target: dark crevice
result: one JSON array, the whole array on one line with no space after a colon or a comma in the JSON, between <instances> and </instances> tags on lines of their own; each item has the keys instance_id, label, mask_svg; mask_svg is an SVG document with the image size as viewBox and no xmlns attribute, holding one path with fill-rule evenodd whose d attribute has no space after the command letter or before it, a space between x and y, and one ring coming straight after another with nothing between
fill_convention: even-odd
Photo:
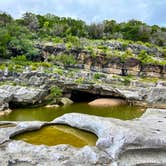
<instances>
[{"instance_id":1,"label":"dark crevice","mask_svg":"<svg viewBox=\"0 0 166 166\"><path fill-rule=\"evenodd\" d=\"M103 95L90 93L85 91L73 90L71 93L70 99L75 102L88 102L92 101L96 99L103 98L115 98L124 99L122 98L109 95Z\"/></svg>"}]
</instances>

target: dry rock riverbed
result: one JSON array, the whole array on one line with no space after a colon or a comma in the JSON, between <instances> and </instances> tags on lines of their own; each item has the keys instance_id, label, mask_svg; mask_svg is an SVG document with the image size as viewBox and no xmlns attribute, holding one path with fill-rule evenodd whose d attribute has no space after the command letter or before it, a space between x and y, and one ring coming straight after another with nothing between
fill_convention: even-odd
<instances>
[{"instance_id":1,"label":"dry rock riverbed","mask_svg":"<svg viewBox=\"0 0 166 166\"><path fill-rule=\"evenodd\" d=\"M69 166L74 166L83 165L87 166L96 165L127 166L142 165L151 166L162 165L166 165L166 109L150 109L149 107L142 117L137 119L124 121L111 118L107 118L75 113L66 114L52 121L53 122L0 122L1 126L10 123L14 126L4 127L2 126L0 129L0 165L5 166L13 165L16 166L35 166L39 165L43 166L47 165L54 166L62 165ZM9 139L14 135L27 131L39 129L43 126L50 124L66 124L84 130L90 131L98 136L98 139L95 146L86 146L82 148L75 148L69 145L60 145L51 147L43 145L33 145L20 141Z\"/></svg>"}]
</instances>

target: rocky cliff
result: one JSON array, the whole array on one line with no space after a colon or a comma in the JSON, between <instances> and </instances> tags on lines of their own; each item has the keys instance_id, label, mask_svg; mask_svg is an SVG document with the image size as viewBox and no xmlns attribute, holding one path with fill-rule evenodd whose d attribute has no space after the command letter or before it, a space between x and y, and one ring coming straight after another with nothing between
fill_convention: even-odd
<instances>
[{"instance_id":1,"label":"rocky cliff","mask_svg":"<svg viewBox=\"0 0 166 166\"><path fill-rule=\"evenodd\" d=\"M114 52L112 56L108 56L107 53L100 51L96 51L94 56L92 52L85 49L77 48L73 47L69 49L64 45L66 44L57 44L55 45L51 43L39 44L35 46L41 50L41 55L45 60L50 58L48 57L52 56L57 56L64 53L69 55L69 54L73 55L76 61L76 65L70 64L68 66L79 68L88 69L94 71L98 71L110 74L131 75L138 76L157 77L162 78L166 78L166 66L162 65L154 64L151 63L147 64L143 64L138 60L137 55L143 50L150 54L154 54L156 57L160 59L164 57L163 53L158 49L154 47L149 48L149 47L137 44L128 44L128 45L124 47L122 43L113 41L115 42L111 42L99 43L103 45L102 46L112 50L116 50L120 51L120 54L126 50L130 50L135 56L135 57L125 59L125 61L122 61L120 57L116 56L114 56ZM55 63L57 64L61 64L56 60Z\"/></svg>"}]
</instances>

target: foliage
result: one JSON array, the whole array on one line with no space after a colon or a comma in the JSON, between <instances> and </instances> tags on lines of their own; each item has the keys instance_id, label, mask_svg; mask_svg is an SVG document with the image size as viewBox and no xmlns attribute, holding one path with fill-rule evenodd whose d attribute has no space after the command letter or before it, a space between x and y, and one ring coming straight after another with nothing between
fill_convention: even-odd
<instances>
[{"instance_id":1,"label":"foliage","mask_svg":"<svg viewBox=\"0 0 166 166\"><path fill-rule=\"evenodd\" d=\"M26 57L25 55L20 55L22 56L12 57L11 59L12 63L16 64L17 65L28 65L29 63L29 62Z\"/></svg>"},{"instance_id":2,"label":"foliage","mask_svg":"<svg viewBox=\"0 0 166 166\"><path fill-rule=\"evenodd\" d=\"M10 36L10 35L7 30L3 29L0 29L0 57L2 57L7 58L8 56L7 44L9 43L11 37Z\"/></svg>"},{"instance_id":3,"label":"foliage","mask_svg":"<svg viewBox=\"0 0 166 166\"><path fill-rule=\"evenodd\" d=\"M8 14L4 12L0 12L0 27L1 25L5 25L5 26L13 21L13 18Z\"/></svg>"},{"instance_id":4,"label":"foliage","mask_svg":"<svg viewBox=\"0 0 166 166\"><path fill-rule=\"evenodd\" d=\"M55 86L50 89L50 94L52 98L54 97L58 97L62 96L62 91L59 87Z\"/></svg>"},{"instance_id":5,"label":"foliage","mask_svg":"<svg viewBox=\"0 0 166 166\"><path fill-rule=\"evenodd\" d=\"M101 39L103 36L104 31L104 27L103 24L92 24L88 26L88 34L90 38L95 39Z\"/></svg>"},{"instance_id":6,"label":"foliage","mask_svg":"<svg viewBox=\"0 0 166 166\"><path fill-rule=\"evenodd\" d=\"M76 79L75 82L75 83L80 84L82 84L83 83L85 78L84 77L80 77Z\"/></svg>"},{"instance_id":7,"label":"foliage","mask_svg":"<svg viewBox=\"0 0 166 166\"><path fill-rule=\"evenodd\" d=\"M126 50L122 55L120 58L121 58L121 62L124 63L126 59L133 57L133 55L131 51L130 50Z\"/></svg>"},{"instance_id":8,"label":"foliage","mask_svg":"<svg viewBox=\"0 0 166 166\"><path fill-rule=\"evenodd\" d=\"M76 62L74 56L70 54L71 55L64 54L60 54L56 56L55 59L55 60L60 62L63 63L64 66L71 65L75 64Z\"/></svg>"},{"instance_id":9,"label":"foliage","mask_svg":"<svg viewBox=\"0 0 166 166\"><path fill-rule=\"evenodd\" d=\"M104 75L99 73L95 73L93 77L96 81L97 80L103 77Z\"/></svg>"},{"instance_id":10,"label":"foliage","mask_svg":"<svg viewBox=\"0 0 166 166\"><path fill-rule=\"evenodd\" d=\"M19 19L13 19L9 14L5 13L0 13L0 57L7 58L25 55L27 60L37 61L38 57L40 57L40 53L35 45L35 41L50 41L54 43L64 43L68 49L71 49L72 47L82 49L88 49L91 53L92 57L96 56L97 52L102 52L107 54L107 56L116 56L121 57L121 61L123 62L129 57L134 56L128 51L123 54L116 50L111 51L109 48L101 43L105 40L114 39L118 39L122 44L123 50L126 50L128 45L135 42L138 44L144 45L151 48L156 44L159 46L166 46L166 27L160 27L156 25L150 26L140 21L136 20L131 20L127 22L118 23L114 20L105 20L100 23L93 23L88 25L83 21L70 18L60 17L51 14L41 15L37 15L33 13L27 12ZM154 60L153 56L149 55L145 52L141 52L138 57L142 64L147 63L155 63L163 65L166 63L163 61L159 62ZM75 59L73 55L58 55L55 60L62 62L65 66L71 64L75 64ZM166 58L166 52L164 48L159 47Z\"/></svg>"},{"instance_id":11,"label":"foliage","mask_svg":"<svg viewBox=\"0 0 166 166\"><path fill-rule=\"evenodd\" d=\"M151 55L150 55L144 50L143 49L140 53L139 55L138 53L138 58L142 64L150 64L154 63L154 60Z\"/></svg>"},{"instance_id":12,"label":"foliage","mask_svg":"<svg viewBox=\"0 0 166 166\"><path fill-rule=\"evenodd\" d=\"M83 47L81 41L81 39L77 38L79 37L69 35L67 36L65 41L68 43L71 43L72 46L76 48L82 48Z\"/></svg>"}]
</instances>

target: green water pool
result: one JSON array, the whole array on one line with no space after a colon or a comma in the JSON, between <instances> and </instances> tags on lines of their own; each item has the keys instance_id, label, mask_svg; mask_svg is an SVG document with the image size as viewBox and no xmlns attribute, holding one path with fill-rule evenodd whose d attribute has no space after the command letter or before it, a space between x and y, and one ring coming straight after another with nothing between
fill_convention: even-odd
<instances>
[{"instance_id":1,"label":"green water pool","mask_svg":"<svg viewBox=\"0 0 166 166\"><path fill-rule=\"evenodd\" d=\"M124 105L111 107L98 107L90 106L86 103L76 103L68 106L64 106L56 108L47 108L43 107L37 108L28 108L12 110L14 111L10 114L2 117L0 117L0 121L33 121L37 120L42 121L51 121L56 118L66 113L71 113L73 112L78 113L82 113L87 114L100 116L105 117L110 117L126 120L132 119L140 117L143 113L144 112L142 108L135 106Z\"/></svg>"},{"instance_id":2,"label":"green water pool","mask_svg":"<svg viewBox=\"0 0 166 166\"><path fill-rule=\"evenodd\" d=\"M49 146L53 146L61 144L68 144L77 147L82 147L86 145L94 146L95 145L97 140L97 136L89 132L81 130L67 126L63 125L51 125L49 126L45 126L38 130L27 132L20 134L17 135L12 138L13 139L17 140L21 140L31 144L40 145L44 144L45 145Z\"/></svg>"}]
</instances>

